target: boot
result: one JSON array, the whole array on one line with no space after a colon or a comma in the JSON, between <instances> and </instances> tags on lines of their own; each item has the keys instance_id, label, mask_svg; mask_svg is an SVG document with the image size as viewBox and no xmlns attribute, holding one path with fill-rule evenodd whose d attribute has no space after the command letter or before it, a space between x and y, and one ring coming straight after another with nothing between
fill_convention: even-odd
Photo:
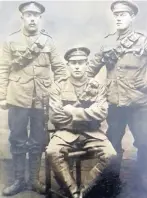
<instances>
[{"instance_id":1,"label":"boot","mask_svg":"<svg viewBox=\"0 0 147 198\"><path fill-rule=\"evenodd\" d=\"M53 155L49 157L51 158L50 161L52 165L52 168L56 176L56 179L57 177L61 188L63 188L66 194L68 194L70 198L79 198L79 194L78 190L77 185L74 178L73 177L73 176L70 171L69 164L64 159L64 158L57 156L53 156Z\"/></svg>"},{"instance_id":2,"label":"boot","mask_svg":"<svg viewBox=\"0 0 147 198\"><path fill-rule=\"evenodd\" d=\"M37 192L41 194L45 194L46 190L46 188L44 184L42 184L39 180L39 175L41 164L41 160L42 154L38 153L32 154L34 153L29 153L29 190L31 190Z\"/></svg>"},{"instance_id":3,"label":"boot","mask_svg":"<svg viewBox=\"0 0 147 198\"><path fill-rule=\"evenodd\" d=\"M118 193L119 195L122 187L122 183L120 178L121 164L123 155L122 151L121 153L118 153L117 156L111 159L110 162L106 168L103 175L104 175L104 184L105 188L104 189L106 196L112 197L114 197L112 198L117 197Z\"/></svg>"},{"instance_id":4,"label":"boot","mask_svg":"<svg viewBox=\"0 0 147 198\"><path fill-rule=\"evenodd\" d=\"M99 194L99 196L106 194L116 194L114 195L118 194L119 192L118 184L121 184L117 182L121 181L119 179L120 169L121 165L122 155L118 155L120 156L115 156L111 158L107 161L101 161L96 164L92 169L90 172L90 174L85 177L84 182L84 186L81 191L81 198L90 197L93 193L94 190L94 195L96 190L97 191L96 194ZM116 192L117 190L117 193Z\"/></svg>"},{"instance_id":5,"label":"boot","mask_svg":"<svg viewBox=\"0 0 147 198\"><path fill-rule=\"evenodd\" d=\"M26 154L13 154L12 158L14 167L14 171L15 179L14 183L12 185L5 188L3 190L2 194L5 196L11 196L16 194L24 190L25 190L26 186L25 179L25 168Z\"/></svg>"},{"instance_id":6,"label":"boot","mask_svg":"<svg viewBox=\"0 0 147 198\"><path fill-rule=\"evenodd\" d=\"M80 194L79 198L86 198L91 197L91 194L90 194L93 190L98 184L102 179L102 175L100 170L97 168L97 164L90 172L90 174L86 175L83 182L84 182L80 192Z\"/></svg>"}]
</instances>

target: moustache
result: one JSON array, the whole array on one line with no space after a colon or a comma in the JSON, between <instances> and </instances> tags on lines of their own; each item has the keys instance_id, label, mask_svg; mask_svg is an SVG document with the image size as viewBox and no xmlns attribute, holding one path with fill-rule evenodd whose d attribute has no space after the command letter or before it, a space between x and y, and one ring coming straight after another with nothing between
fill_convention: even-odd
<instances>
[{"instance_id":1,"label":"moustache","mask_svg":"<svg viewBox=\"0 0 147 198\"><path fill-rule=\"evenodd\" d=\"M33 26L31 25L35 26L37 24L33 23L30 23L29 26Z\"/></svg>"}]
</instances>

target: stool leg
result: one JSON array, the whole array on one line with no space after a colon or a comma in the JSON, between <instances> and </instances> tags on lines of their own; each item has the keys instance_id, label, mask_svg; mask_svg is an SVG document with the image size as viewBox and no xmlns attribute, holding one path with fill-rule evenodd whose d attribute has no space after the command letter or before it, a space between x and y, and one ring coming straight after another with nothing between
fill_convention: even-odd
<instances>
[{"instance_id":1,"label":"stool leg","mask_svg":"<svg viewBox=\"0 0 147 198\"><path fill-rule=\"evenodd\" d=\"M51 166L49 160L49 156L48 158L46 151L45 154L45 171L46 185L46 198L52 198L51 185Z\"/></svg>"},{"instance_id":2,"label":"stool leg","mask_svg":"<svg viewBox=\"0 0 147 198\"><path fill-rule=\"evenodd\" d=\"M76 181L78 188L79 189L81 185L81 163L80 159L77 159L76 162Z\"/></svg>"}]
</instances>

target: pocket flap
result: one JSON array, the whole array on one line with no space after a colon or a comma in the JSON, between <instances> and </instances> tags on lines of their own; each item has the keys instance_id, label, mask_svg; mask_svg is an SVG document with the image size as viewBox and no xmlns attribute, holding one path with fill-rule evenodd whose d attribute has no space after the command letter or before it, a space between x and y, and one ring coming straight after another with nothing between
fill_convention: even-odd
<instances>
[{"instance_id":1,"label":"pocket flap","mask_svg":"<svg viewBox=\"0 0 147 198\"><path fill-rule=\"evenodd\" d=\"M20 51L26 51L27 47L28 46L16 45L11 45L11 49L13 52Z\"/></svg>"}]
</instances>

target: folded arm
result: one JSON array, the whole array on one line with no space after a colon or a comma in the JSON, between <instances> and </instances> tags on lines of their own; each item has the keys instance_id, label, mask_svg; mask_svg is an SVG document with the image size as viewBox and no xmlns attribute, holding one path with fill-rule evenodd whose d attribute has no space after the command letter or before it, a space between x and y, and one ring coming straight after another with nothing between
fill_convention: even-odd
<instances>
[{"instance_id":1,"label":"folded arm","mask_svg":"<svg viewBox=\"0 0 147 198\"><path fill-rule=\"evenodd\" d=\"M99 85L97 99L89 108L82 108L76 107L69 105L65 106L64 109L66 112L71 113L72 117L73 117L73 121L88 121L97 120L101 122L102 121L106 119L107 115L108 106L106 98L106 89L105 85Z\"/></svg>"},{"instance_id":2,"label":"folded arm","mask_svg":"<svg viewBox=\"0 0 147 198\"><path fill-rule=\"evenodd\" d=\"M61 97L61 90L60 86L59 86L55 83L54 83L51 88L50 93L50 97L49 104L51 112L50 113L51 120L53 124L57 125L58 124L67 126L65 125L69 124L72 120L72 116L65 113L64 110Z\"/></svg>"}]
</instances>

